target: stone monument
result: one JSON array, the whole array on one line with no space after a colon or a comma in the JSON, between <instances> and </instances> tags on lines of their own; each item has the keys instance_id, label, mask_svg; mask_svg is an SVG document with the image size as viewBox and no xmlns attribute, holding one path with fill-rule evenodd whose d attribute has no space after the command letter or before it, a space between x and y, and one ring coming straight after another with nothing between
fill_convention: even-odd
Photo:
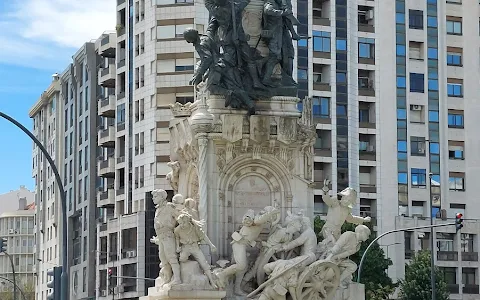
<instances>
[{"instance_id":1,"label":"stone monument","mask_svg":"<svg viewBox=\"0 0 480 300\"><path fill-rule=\"evenodd\" d=\"M328 196L328 188L324 187L324 198L329 207L326 226L322 232L325 239L319 244L313 226L313 144L316 139L316 131L312 121L312 104L309 98L303 99L303 111L298 111L297 85L292 76L294 52L293 41L305 38L298 35L293 27L299 23L293 15L290 0L204 0L211 19L203 35L191 28L184 32L185 41L193 45L200 58L191 81L196 90L196 102L171 105L173 118L170 122L171 171L166 177L176 195L168 203L166 190L158 190L151 192L156 205L155 224L156 236L150 240L159 246L160 275L144 300L171 299L236 299L347 300L355 289L355 300L362 300L357 287L351 283L351 275L357 268L348 258L370 234L362 223L370 220L351 215L351 207L356 203L357 195L353 189L343 190L336 198ZM339 233L344 221L359 224L355 232Z\"/></svg>"}]
</instances>

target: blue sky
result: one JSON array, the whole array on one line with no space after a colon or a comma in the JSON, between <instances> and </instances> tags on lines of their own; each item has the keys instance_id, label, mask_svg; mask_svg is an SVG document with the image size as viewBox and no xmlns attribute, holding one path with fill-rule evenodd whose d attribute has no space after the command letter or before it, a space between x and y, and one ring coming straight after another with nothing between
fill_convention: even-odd
<instances>
[{"instance_id":1,"label":"blue sky","mask_svg":"<svg viewBox=\"0 0 480 300\"><path fill-rule=\"evenodd\" d=\"M72 56L83 43L99 37L105 30L113 30L115 26L115 0L0 0L0 111L8 114L19 121L28 128L32 129L32 122L28 115L28 111L51 82L51 75L56 72L62 73L70 61ZM16 189L21 185L25 185L32 190L34 185L31 175L32 167L32 143L30 139L12 124L0 118L0 168L1 172L0 181L0 194Z\"/></svg>"}]
</instances>

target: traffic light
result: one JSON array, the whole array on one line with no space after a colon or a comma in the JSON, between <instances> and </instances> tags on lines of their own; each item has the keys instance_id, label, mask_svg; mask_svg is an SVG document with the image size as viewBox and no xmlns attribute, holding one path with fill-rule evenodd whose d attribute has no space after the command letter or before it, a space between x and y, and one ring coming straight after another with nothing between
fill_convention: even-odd
<instances>
[{"instance_id":1,"label":"traffic light","mask_svg":"<svg viewBox=\"0 0 480 300\"><path fill-rule=\"evenodd\" d=\"M109 285L112 285L113 273L113 272L112 268L109 268L108 271L108 275Z\"/></svg>"},{"instance_id":2,"label":"traffic light","mask_svg":"<svg viewBox=\"0 0 480 300\"><path fill-rule=\"evenodd\" d=\"M456 229L457 233L462 227L463 229L463 214L459 213L457 213L456 216L456 222L455 220Z\"/></svg>"},{"instance_id":3,"label":"traffic light","mask_svg":"<svg viewBox=\"0 0 480 300\"><path fill-rule=\"evenodd\" d=\"M0 238L0 253L5 252L7 252L7 239L5 238Z\"/></svg>"},{"instance_id":4,"label":"traffic light","mask_svg":"<svg viewBox=\"0 0 480 300\"><path fill-rule=\"evenodd\" d=\"M54 267L54 268L47 270L47 280L49 275L51 277L49 282L48 280L47 282L47 287L52 290L51 291L51 292L47 294L47 300L60 300L61 298L61 281L62 267Z\"/></svg>"}]
</instances>

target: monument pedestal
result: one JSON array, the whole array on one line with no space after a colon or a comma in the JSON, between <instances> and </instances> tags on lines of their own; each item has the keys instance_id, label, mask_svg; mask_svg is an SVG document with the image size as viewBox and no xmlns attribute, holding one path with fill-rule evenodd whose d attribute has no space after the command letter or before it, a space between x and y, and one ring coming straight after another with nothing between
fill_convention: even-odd
<instances>
[{"instance_id":1,"label":"monument pedestal","mask_svg":"<svg viewBox=\"0 0 480 300\"><path fill-rule=\"evenodd\" d=\"M347 287L349 288L345 289L340 288L338 289L336 294L334 300L365 300L365 286L362 284L354 282L353 282Z\"/></svg>"},{"instance_id":2,"label":"monument pedestal","mask_svg":"<svg viewBox=\"0 0 480 300\"><path fill-rule=\"evenodd\" d=\"M315 128L311 124L311 112L307 110L302 113L297 109L298 98L282 96L256 100L256 115L247 116L246 111L225 107L225 100L223 96L213 95L206 91L201 91L196 102L183 105L177 103L171 107L174 118L170 121L171 151L171 161L179 161L180 167L178 192L188 198L197 198L200 219L205 220L207 233L212 242L217 246L219 252L211 254L213 265L218 259L231 260L231 236L241 225L243 215L250 209L259 212L267 206L277 206L281 212L281 219L285 218L287 212L295 213L303 211L304 215L313 219L313 150L312 146L316 138Z\"/></svg>"},{"instance_id":3,"label":"monument pedestal","mask_svg":"<svg viewBox=\"0 0 480 300\"><path fill-rule=\"evenodd\" d=\"M162 299L191 300L219 300L225 297L226 293L225 291L203 290L175 290L167 289L155 290L158 288L154 287L149 289L148 296L140 297L140 300L158 300Z\"/></svg>"}]
</instances>

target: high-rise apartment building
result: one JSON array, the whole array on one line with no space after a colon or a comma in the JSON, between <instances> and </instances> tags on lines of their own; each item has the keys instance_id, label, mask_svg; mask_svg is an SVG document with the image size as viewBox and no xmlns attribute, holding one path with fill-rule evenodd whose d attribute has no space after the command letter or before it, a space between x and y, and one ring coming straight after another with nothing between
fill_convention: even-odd
<instances>
[{"instance_id":1,"label":"high-rise apartment building","mask_svg":"<svg viewBox=\"0 0 480 300\"><path fill-rule=\"evenodd\" d=\"M95 42L87 42L72 57L73 61L61 75L61 89L60 100L63 106L62 114L64 122L61 131L64 148L61 154L64 162L62 166L64 186L67 195L67 206L69 245L69 265L70 299L85 299L95 296L96 252L96 226L97 210L96 201L97 163L96 159L97 147L97 67L98 63Z\"/></svg>"},{"instance_id":2,"label":"high-rise apartment building","mask_svg":"<svg viewBox=\"0 0 480 300\"><path fill-rule=\"evenodd\" d=\"M0 276L3 283L0 287L0 298L5 299L9 298L12 294L13 290L13 286L10 282L5 282L4 278L13 280L15 270L15 283L30 297L34 297L36 283L34 276L35 270L34 229L35 207L34 203L27 204L27 198L22 197L10 202L18 206L16 210L0 213L0 239L4 239L7 243L6 252L9 256L5 255L4 253L0 253ZM33 197L29 197L31 201Z\"/></svg>"},{"instance_id":3,"label":"high-rise apartment building","mask_svg":"<svg viewBox=\"0 0 480 300\"><path fill-rule=\"evenodd\" d=\"M479 69L479 2L472 0L293 0L293 9L301 24L297 28L298 34L312 37L296 43L295 75L298 81L299 98L312 97L318 138L315 144L314 176L317 188L314 200L317 215L327 213L320 192L324 178L332 179L334 192L350 186L358 191L359 201L354 213L372 217L376 232L430 223L430 216L437 222L452 222L455 213L462 212L467 220L460 234L452 227L438 228L432 238L428 230L399 233L379 240L395 263L388 271L394 280L404 277L404 264L415 250L429 249L429 239L434 238L436 264L443 268L453 299L469 299L478 293L480 264L478 260L478 206L475 202L473 184L480 179L479 140L473 132L480 124L475 115L480 107L475 98L478 93ZM117 0L117 32L103 34L95 43L97 59L92 66L92 44L77 54L74 63L62 76L61 92L63 98L52 107L42 99L34 110L37 133L44 137L52 115L62 141L56 141L55 159L61 164L69 201L69 224L74 241L70 250L73 258L70 284L79 296L90 296L92 282L83 280L85 266L88 278L97 278L94 289L97 298L131 299L144 295L153 282L114 277L111 287L107 279L108 268L117 276L155 278L159 271L157 247L148 241L153 235L153 205L150 192L156 188L171 189L164 176L168 173L170 104L194 101L194 89L188 83L193 73L196 55L193 47L184 41L182 34L187 27L193 27L203 34L209 16L202 2L179 0ZM37 177L37 217L47 209L42 192L47 194L46 164L40 161L33 168ZM95 262L89 252L96 251L97 276L91 276L89 264ZM98 219L96 250L92 243L93 219ZM89 138L80 140L80 129L89 124ZM85 95L90 95L89 111L85 110ZM93 72L98 75L98 88L94 86ZM90 166L97 165L95 170L85 166L87 159ZM93 186L94 170L99 178ZM82 292L85 281L89 292ZM55 90L55 81L47 92ZM90 185L84 193L86 180Z\"/></svg>"},{"instance_id":4,"label":"high-rise apartment building","mask_svg":"<svg viewBox=\"0 0 480 300\"><path fill-rule=\"evenodd\" d=\"M154 209L150 192L156 188L171 189L165 178L170 169L166 166L169 161L169 121L171 117L169 105L177 101L182 102L193 101L194 91L188 82L193 73L194 59L194 50L183 41L182 32L188 27L196 27L194 19L197 18L198 27L203 27L206 22L203 5L195 7L193 3L162 3L158 1L121 1L117 2L117 26L116 43L109 37L110 49L116 48L115 55L116 64L109 65L116 69L116 76L111 79L100 80L100 84L105 87L115 86L116 112L112 115L98 111L106 122L114 122L109 127L115 134L114 143L115 147L114 154L109 151L111 144L104 144L103 154L110 153L114 156L106 156L109 172L101 174L104 178L101 196L111 199L100 205L105 207L105 224L100 225L98 233L99 269L97 279L98 297L105 297L111 293L115 293L115 298L122 299L132 298L144 295L153 282L127 279L113 279L113 290L109 289L107 278L108 269L119 276L134 276L150 278L157 278L159 270L158 248L149 241L154 234L153 223ZM104 51L100 53L107 59L113 58L112 51ZM109 167L114 163L113 172Z\"/></svg>"},{"instance_id":5,"label":"high-rise apartment building","mask_svg":"<svg viewBox=\"0 0 480 300\"><path fill-rule=\"evenodd\" d=\"M47 295L47 270L52 267L61 263L60 258L62 254L61 242L62 231L60 225L62 219L61 208L61 199L55 177L48 162L38 147L33 142L33 170L32 174L35 184L35 226L34 231L35 237L36 269L36 299L43 300ZM33 133L44 146L58 167L63 165L63 144L62 140L63 118L63 104L60 100L60 78L59 74L54 74L52 82L30 110L29 114L33 121Z\"/></svg>"},{"instance_id":6,"label":"high-rise apartment building","mask_svg":"<svg viewBox=\"0 0 480 300\"><path fill-rule=\"evenodd\" d=\"M477 99L479 75L478 35L479 2L471 0L397 0L383 1L361 0L354 1L338 0L317 1L297 0L298 20L304 24L298 27L299 33L312 36L311 40L298 42L297 75L301 94L313 96L318 139L315 145L315 180L320 190L324 178L332 178L336 192L349 185L359 191L359 209L356 213L373 216L376 231L380 232L417 225L428 225L432 216L435 222L453 222L455 213L462 212L467 220L462 232L456 233L454 226L435 229L435 263L444 270L452 299L472 299L470 294L478 294L479 276L477 220L480 216L473 185L480 179L479 143L474 131L480 124L475 115L480 109ZM393 234L381 239L380 244L385 246L394 262L389 274L395 279L404 278L404 264L411 256L413 250L430 249L429 230ZM318 190L314 200L319 214L327 212ZM431 196L433 200L433 208L429 205Z\"/></svg>"},{"instance_id":7,"label":"high-rise apartment building","mask_svg":"<svg viewBox=\"0 0 480 300\"><path fill-rule=\"evenodd\" d=\"M86 42L72 57L72 61L61 75L55 74L53 83L31 110L30 115L34 120L34 133L47 148L55 162L63 181L67 202L69 266L69 275L70 289L69 299L86 299L95 297L96 253L97 238L96 233L96 221L99 215L96 203L97 195L97 101L99 91L97 82L98 66L97 51L94 42ZM62 215L56 180L48 163L35 145L34 150L34 176L36 180L37 225L36 240L38 257L37 264L37 299L45 299L48 292L46 285L47 279L46 271L53 266L61 264L61 221Z\"/></svg>"}]
</instances>

